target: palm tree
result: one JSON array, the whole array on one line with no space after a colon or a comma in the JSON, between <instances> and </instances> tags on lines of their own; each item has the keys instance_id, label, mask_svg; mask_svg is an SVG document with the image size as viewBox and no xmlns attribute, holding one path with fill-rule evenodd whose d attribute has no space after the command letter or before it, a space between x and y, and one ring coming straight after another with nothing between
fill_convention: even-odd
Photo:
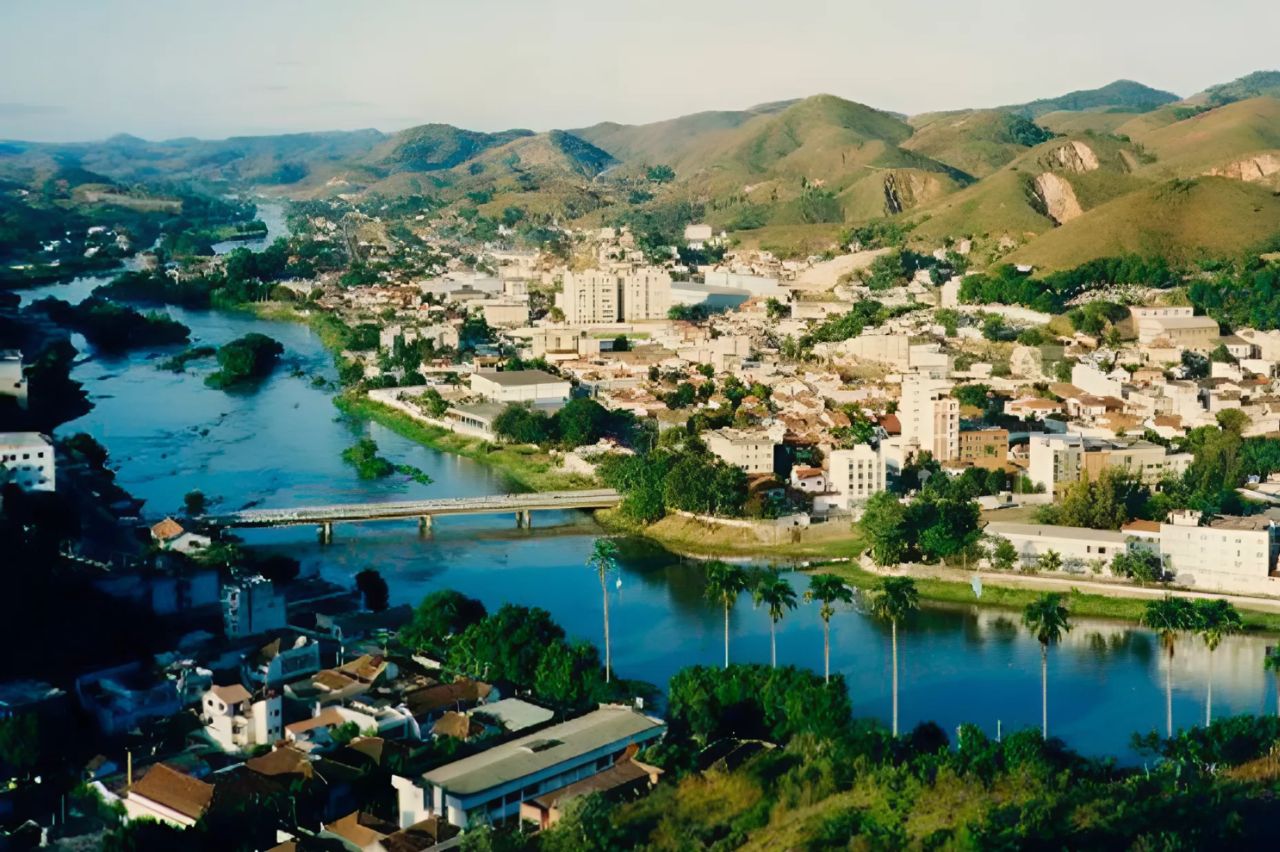
<instances>
[{"instance_id":1,"label":"palm tree","mask_svg":"<svg viewBox=\"0 0 1280 852\"><path fill-rule=\"evenodd\" d=\"M729 620L730 612L736 603L740 594L748 588L748 575L742 567L717 561L709 564L707 568L705 593L708 598L717 602L722 606L724 615L724 665L727 669L729 663Z\"/></svg>"},{"instance_id":2,"label":"palm tree","mask_svg":"<svg viewBox=\"0 0 1280 852\"><path fill-rule=\"evenodd\" d=\"M918 591L914 582L910 577L885 577L879 584L870 599L870 611L876 617L891 623L892 647L892 732L895 737L899 731L898 716L898 667L897 630L898 622L919 607Z\"/></svg>"},{"instance_id":3,"label":"palm tree","mask_svg":"<svg viewBox=\"0 0 1280 852\"><path fill-rule=\"evenodd\" d=\"M1244 627L1239 613L1231 603L1224 599L1198 599L1194 604L1198 631L1209 652L1209 668L1207 682L1205 721L1206 727L1212 723L1213 667L1216 649L1224 637L1238 632Z\"/></svg>"},{"instance_id":4,"label":"palm tree","mask_svg":"<svg viewBox=\"0 0 1280 852\"><path fill-rule=\"evenodd\" d=\"M1195 628L1195 610L1191 603L1185 599L1166 595L1163 599L1148 601L1140 623L1156 632L1168 656L1168 663L1166 669L1166 729L1168 737L1172 737L1172 669L1176 640L1179 633Z\"/></svg>"},{"instance_id":5,"label":"palm tree","mask_svg":"<svg viewBox=\"0 0 1280 852\"><path fill-rule=\"evenodd\" d=\"M1023 623L1034 634L1041 646L1042 706L1042 736L1048 739L1047 716L1047 666L1049 644L1059 642L1064 634L1071 629L1068 610L1061 602L1061 595L1057 593L1045 593L1028 605L1024 610Z\"/></svg>"},{"instance_id":6,"label":"palm tree","mask_svg":"<svg viewBox=\"0 0 1280 852\"><path fill-rule=\"evenodd\" d=\"M611 682L611 653L607 579L608 575L617 568L617 543L607 538L597 538L593 550L586 564L597 571L601 585L603 605L606 683Z\"/></svg>"},{"instance_id":7,"label":"palm tree","mask_svg":"<svg viewBox=\"0 0 1280 852\"><path fill-rule=\"evenodd\" d=\"M804 596L806 602L820 601L821 605L819 614L823 623L824 643L824 682L829 683L830 631L830 619L835 613L834 603L852 603L853 593L838 576L830 574L820 574L812 577Z\"/></svg>"},{"instance_id":8,"label":"palm tree","mask_svg":"<svg viewBox=\"0 0 1280 852\"><path fill-rule=\"evenodd\" d=\"M1277 715L1280 716L1280 648L1273 647L1268 650L1264 662L1264 670L1271 671L1273 675L1277 701Z\"/></svg>"},{"instance_id":9,"label":"palm tree","mask_svg":"<svg viewBox=\"0 0 1280 852\"><path fill-rule=\"evenodd\" d=\"M756 606L766 605L770 621L771 664L775 669L777 664L776 651L776 626L788 609L795 609L797 604L797 596L791 584L774 571L767 571L758 578L752 590L752 595Z\"/></svg>"}]
</instances>

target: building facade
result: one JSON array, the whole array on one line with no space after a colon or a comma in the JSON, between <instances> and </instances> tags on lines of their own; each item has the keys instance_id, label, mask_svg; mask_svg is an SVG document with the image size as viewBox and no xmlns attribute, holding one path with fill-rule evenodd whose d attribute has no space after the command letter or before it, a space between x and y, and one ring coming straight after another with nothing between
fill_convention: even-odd
<instances>
[{"instance_id":1,"label":"building facade","mask_svg":"<svg viewBox=\"0 0 1280 852\"><path fill-rule=\"evenodd\" d=\"M24 491L55 491L56 465L53 444L48 436L35 432L16 432L12 433L0 433L0 484L11 481Z\"/></svg>"},{"instance_id":2,"label":"building facade","mask_svg":"<svg viewBox=\"0 0 1280 852\"><path fill-rule=\"evenodd\" d=\"M471 375L471 392L491 402L502 404L525 403L537 406L562 404L569 399L571 388L569 381L541 370L509 370L505 371L478 371Z\"/></svg>"},{"instance_id":3,"label":"building facade","mask_svg":"<svg viewBox=\"0 0 1280 852\"><path fill-rule=\"evenodd\" d=\"M887 470L885 456L877 449L865 444L860 444L852 448L832 451L828 458L829 483L832 490L841 495L840 504L846 509L857 503L865 501L875 494L887 489Z\"/></svg>"},{"instance_id":4,"label":"building facade","mask_svg":"<svg viewBox=\"0 0 1280 852\"><path fill-rule=\"evenodd\" d=\"M747 473L771 473L774 469L774 449L777 443L765 431L736 429L730 426L704 433L703 438L708 450L728 464L739 467Z\"/></svg>"},{"instance_id":5,"label":"building facade","mask_svg":"<svg viewBox=\"0 0 1280 852\"><path fill-rule=\"evenodd\" d=\"M898 414L904 448L912 448L930 452L938 462L954 460L958 455L959 433L959 401L949 396L951 382L924 374L914 373L904 376Z\"/></svg>"}]
</instances>

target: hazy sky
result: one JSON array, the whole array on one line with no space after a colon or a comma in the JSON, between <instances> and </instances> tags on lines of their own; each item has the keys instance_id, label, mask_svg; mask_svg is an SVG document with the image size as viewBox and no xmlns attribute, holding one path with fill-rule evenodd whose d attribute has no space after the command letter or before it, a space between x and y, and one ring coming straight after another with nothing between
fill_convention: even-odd
<instances>
[{"instance_id":1,"label":"hazy sky","mask_svg":"<svg viewBox=\"0 0 1280 852\"><path fill-rule=\"evenodd\" d=\"M426 122L445 122L476 129L576 127L604 120L636 123L823 92L906 113L1017 102L1129 78L1185 95L1251 71L1280 66L1280 4L1274 0L1079 0L1051 3L1035 0L829 0L206 0L0 0L0 139L87 140L126 131L149 139L374 127L388 131Z\"/></svg>"}]
</instances>

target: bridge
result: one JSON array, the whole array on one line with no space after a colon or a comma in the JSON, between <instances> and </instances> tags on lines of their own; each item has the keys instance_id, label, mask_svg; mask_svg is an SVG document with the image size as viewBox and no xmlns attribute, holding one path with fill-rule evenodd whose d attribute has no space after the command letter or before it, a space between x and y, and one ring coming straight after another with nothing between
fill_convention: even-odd
<instances>
[{"instance_id":1,"label":"bridge","mask_svg":"<svg viewBox=\"0 0 1280 852\"><path fill-rule=\"evenodd\" d=\"M302 526L318 526L323 543L331 542L333 525L337 523L417 519L422 532L430 531L433 517L457 515L515 514L518 529L530 527L532 511L587 510L615 507L621 500L621 495L613 489L512 494L425 500L326 505L278 509L249 509L218 515L207 515L200 519L212 527L221 529Z\"/></svg>"}]
</instances>

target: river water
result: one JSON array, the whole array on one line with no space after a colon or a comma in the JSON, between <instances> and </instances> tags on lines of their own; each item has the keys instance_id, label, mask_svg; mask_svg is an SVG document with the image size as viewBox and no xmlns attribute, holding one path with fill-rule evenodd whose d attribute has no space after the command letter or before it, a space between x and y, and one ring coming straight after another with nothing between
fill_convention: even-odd
<instances>
[{"instance_id":1,"label":"river water","mask_svg":"<svg viewBox=\"0 0 1280 852\"><path fill-rule=\"evenodd\" d=\"M192 329L193 342L217 345L254 330L282 341L286 361L257 390L229 393L204 387L208 361L179 374L156 369L156 352L109 358L87 352L73 372L89 391L94 411L60 429L61 434L87 431L108 446L121 486L145 501L148 518L179 510L184 493L197 487L224 509L500 493L511 489L500 475L478 463L427 449L375 424L345 418L332 404L331 391L312 385L312 377L336 379L329 354L308 327L236 314L167 309ZM505 602L542 606L572 635L602 644L600 589L595 573L584 566L599 528L578 513L535 513L532 531L516 530L513 517L439 518L429 539L420 538L413 522L338 526L331 545L321 545L310 528L252 531L248 543L300 558L304 570L346 585L364 567L377 567L390 584L393 603L415 603L427 592L450 587L481 599L491 610ZM1039 646L1010 612L974 607L926 608L901 627L901 724L934 719L948 731L968 721L992 734L1040 724ZM1165 659L1153 634L1130 625L1081 620L1049 657L1050 730L1081 752L1131 758L1129 734L1163 728ZM610 588L614 664L619 675L664 685L672 673L689 664L719 664L722 657L722 614L703 599L701 566L642 541L623 540L619 588ZM850 606L832 619L832 668L848 681L856 714L889 719L889 629ZM1275 712L1263 666L1267 639L1231 636L1222 643L1215 657L1215 714ZM1181 641L1173 666L1175 726L1202 722L1208 657L1198 639ZM802 604L779 624L778 661L821 669L822 633L816 607ZM399 477L373 482L359 480L339 453L365 434L375 439L385 457L421 468L435 480L427 487ZM730 618L733 660L768 662L769 619L744 596ZM24 293L28 300L51 294L76 302L107 278L87 278ZM263 205L273 239L284 225L279 209Z\"/></svg>"}]
</instances>

